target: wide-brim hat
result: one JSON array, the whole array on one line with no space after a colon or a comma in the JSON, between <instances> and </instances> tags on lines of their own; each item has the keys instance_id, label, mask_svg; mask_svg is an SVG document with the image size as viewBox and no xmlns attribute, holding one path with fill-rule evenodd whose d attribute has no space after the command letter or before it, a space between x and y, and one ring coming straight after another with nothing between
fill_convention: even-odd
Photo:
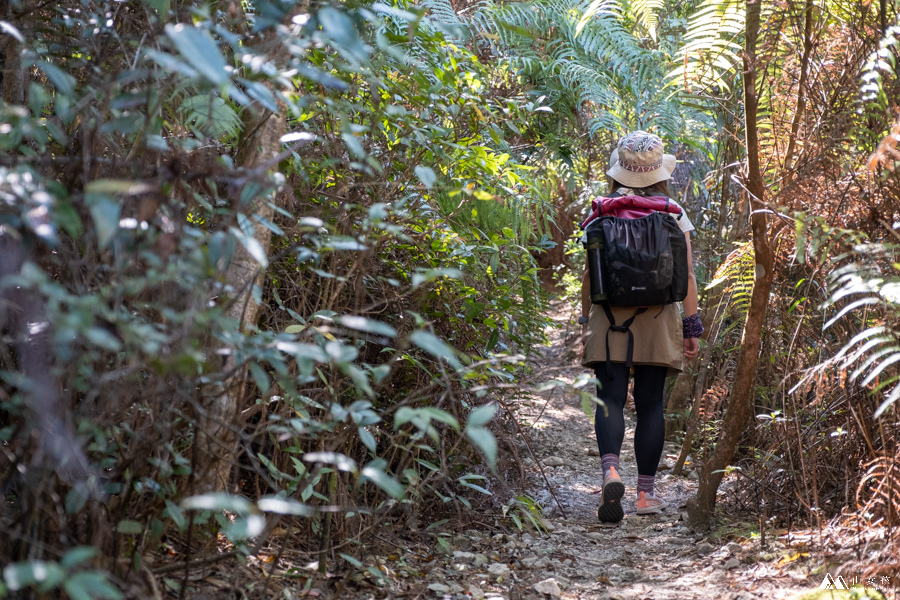
<instances>
[{"instance_id":1,"label":"wide-brim hat","mask_svg":"<svg viewBox=\"0 0 900 600\"><path fill-rule=\"evenodd\" d=\"M634 131L623 137L618 143L617 147L610 156L610 168L606 174L623 185L634 188L644 188L670 178L677 164L675 155L663 154L663 142L658 136L642 131Z\"/></svg>"}]
</instances>

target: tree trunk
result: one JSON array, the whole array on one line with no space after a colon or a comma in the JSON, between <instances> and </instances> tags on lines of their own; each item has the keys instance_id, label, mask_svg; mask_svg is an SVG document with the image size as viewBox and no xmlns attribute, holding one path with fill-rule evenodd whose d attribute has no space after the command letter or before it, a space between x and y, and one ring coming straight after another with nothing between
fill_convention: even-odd
<instances>
[{"instance_id":1,"label":"tree trunk","mask_svg":"<svg viewBox=\"0 0 900 600\"><path fill-rule=\"evenodd\" d=\"M747 0L746 5L746 35L743 78L747 159L747 187L751 210L751 225L756 266L755 277L747 319L745 323L739 356L729 403L715 449L703 467L697 494L688 504L691 527L708 527L718 488L724 476L724 471L731 461L752 410L753 387L767 303L773 279L773 255L767 233L767 213L763 212L765 187L760 169L757 124L758 100L756 85L757 62L756 49L760 26L761 0Z\"/></svg>"},{"instance_id":2,"label":"tree trunk","mask_svg":"<svg viewBox=\"0 0 900 600\"><path fill-rule=\"evenodd\" d=\"M796 109L793 116L789 138L784 160L785 186L789 184L792 177L793 160L796 147L796 142L807 101L807 95L806 91L811 53L813 46L812 36L813 20L813 0L807 0L805 8L804 33L804 48L801 60Z\"/></svg>"},{"instance_id":3,"label":"tree trunk","mask_svg":"<svg viewBox=\"0 0 900 600\"><path fill-rule=\"evenodd\" d=\"M665 437L668 440L673 439L676 433L684 430L687 420L687 415L684 414L686 409L691 403L694 387L694 374L688 370L686 364L686 370L680 373L677 377L670 393L666 406Z\"/></svg>"},{"instance_id":4,"label":"tree trunk","mask_svg":"<svg viewBox=\"0 0 900 600\"><path fill-rule=\"evenodd\" d=\"M2 83L1 95L7 104L24 105L25 97L25 71L22 66L22 55L24 51L24 45L11 35L0 35L0 52L3 56L2 69L0 76ZM0 19L15 23L12 8L12 3L8 0L0 0Z\"/></svg>"},{"instance_id":5,"label":"tree trunk","mask_svg":"<svg viewBox=\"0 0 900 600\"><path fill-rule=\"evenodd\" d=\"M222 372L233 373L200 421L198 437L200 455L197 466L198 470L194 493L226 490L235 453L235 431L240 425L237 421L245 393L246 369L235 364L233 356L228 356ZM279 153L282 145L280 139L286 132L286 107L279 105L279 112L273 113L256 104L245 109L242 136L235 161L237 168L249 170L263 167ZM261 306L254 298L253 290L255 286L262 286L265 269L247 250L242 244L236 244L234 253L226 271L226 283L233 290L227 316L239 320L241 332L255 331L261 312ZM268 255L271 241L271 231L251 217L256 213L266 221L272 221L274 210L268 203L275 202L275 197L258 197L248 206L240 207L238 199L242 190L236 189L232 198L234 210L251 218L254 238ZM288 49L280 42L273 29L261 39L260 53L268 53L275 64L285 65L289 57Z\"/></svg>"}]
</instances>

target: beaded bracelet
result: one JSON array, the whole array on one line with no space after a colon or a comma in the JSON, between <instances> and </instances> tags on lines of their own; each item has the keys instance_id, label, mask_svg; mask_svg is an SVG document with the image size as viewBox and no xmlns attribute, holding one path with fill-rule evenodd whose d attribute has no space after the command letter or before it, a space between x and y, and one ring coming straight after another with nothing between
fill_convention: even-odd
<instances>
[{"instance_id":1,"label":"beaded bracelet","mask_svg":"<svg viewBox=\"0 0 900 600\"><path fill-rule=\"evenodd\" d=\"M696 313L692 316L683 318L683 338L700 338L704 331L704 327L698 313Z\"/></svg>"}]
</instances>

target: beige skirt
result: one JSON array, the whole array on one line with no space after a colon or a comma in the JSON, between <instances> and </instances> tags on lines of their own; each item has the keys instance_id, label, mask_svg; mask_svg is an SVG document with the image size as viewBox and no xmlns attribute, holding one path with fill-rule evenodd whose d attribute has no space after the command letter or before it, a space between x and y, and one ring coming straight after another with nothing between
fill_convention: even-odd
<instances>
[{"instance_id":1,"label":"beige skirt","mask_svg":"<svg viewBox=\"0 0 900 600\"><path fill-rule=\"evenodd\" d=\"M669 375L675 375L683 369L683 342L682 323L679 310L676 304L651 307L636 317L630 328L634 336L633 364L665 366L669 368ZM592 368L606 362L606 342L609 323L602 306L592 303L581 365ZM609 347L612 362L626 363L628 340L628 333L609 331ZM621 325L635 314L637 308L611 307L617 325Z\"/></svg>"}]
</instances>

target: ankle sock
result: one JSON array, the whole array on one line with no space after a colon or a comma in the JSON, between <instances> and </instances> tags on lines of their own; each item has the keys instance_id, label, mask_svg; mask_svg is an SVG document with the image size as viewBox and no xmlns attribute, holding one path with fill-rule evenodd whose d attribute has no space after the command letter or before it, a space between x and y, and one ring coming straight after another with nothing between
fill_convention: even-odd
<instances>
[{"instance_id":1,"label":"ankle sock","mask_svg":"<svg viewBox=\"0 0 900 600\"><path fill-rule=\"evenodd\" d=\"M601 460L603 472L603 476L606 477L611 467L615 467L618 472L619 466L619 456L615 454L606 454L601 456Z\"/></svg>"},{"instance_id":2,"label":"ankle sock","mask_svg":"<svg viewBox=\"0 0 900 600\"><path fill-rule=\"evenodd\" d=\"M639 473L637 484L637 494L639 498L642 491L648 495L654 495L654 490L655 476L645 475L640 475Z\"/></svg>"}]
</instances>

